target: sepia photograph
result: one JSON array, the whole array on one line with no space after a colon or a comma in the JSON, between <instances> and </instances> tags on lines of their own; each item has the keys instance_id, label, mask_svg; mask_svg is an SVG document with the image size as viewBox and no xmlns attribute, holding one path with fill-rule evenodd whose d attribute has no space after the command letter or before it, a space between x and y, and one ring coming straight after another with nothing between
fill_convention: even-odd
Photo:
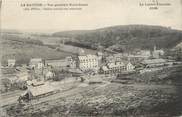
<instances>
[{"instance_id":1,"label":"sepia photograph","mask_svg":"<svg viewBox=\"0 0 182 117\"><path fill-rule=\"evenodd\" d=\"M0 117L182 117L182 0L0 0L0 99Z\"/></svg>"}]
</instances>

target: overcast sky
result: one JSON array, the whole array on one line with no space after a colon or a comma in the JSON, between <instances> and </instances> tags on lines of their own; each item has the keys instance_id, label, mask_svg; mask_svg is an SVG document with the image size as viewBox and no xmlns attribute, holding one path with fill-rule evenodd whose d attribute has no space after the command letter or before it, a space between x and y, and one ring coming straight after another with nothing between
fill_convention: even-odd
<instances>
[{"instance_id":1,"label":"overcast sky","mask_svg":"<svg viewBox=\"0 0 182 117\"><path fill-rule=\"evenodd\" d=\"M182 30L182 0L157 0L160 2L170 3L172 6L162 6L157 10L151 10L147 7L140 7L139 4L140 1L152 1L150 0L2 0L1 15L1 25L2 29L14 29L24 31L28 31L51 32L67 30L76 30L93 29L105 27L115 25L141 24L154 25L158 25L170 27ZM61 10L53 11L25 11L20 7L21 3L57 3L61 4L66 3L84 3L88 4L88 6L79 11L59 11Z\"/></svg>"}]
</instances>

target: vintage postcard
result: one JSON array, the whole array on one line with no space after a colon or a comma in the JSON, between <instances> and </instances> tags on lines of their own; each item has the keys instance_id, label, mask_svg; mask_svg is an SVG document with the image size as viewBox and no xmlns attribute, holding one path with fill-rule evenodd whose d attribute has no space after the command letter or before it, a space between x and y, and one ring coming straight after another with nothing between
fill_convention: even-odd
<instances>
[{"instance_id":1,"label":"vintage postcard","mask_svg":"<svg viewBox=\"0 0 182 117\"><path fill-rule=\"evenodd\" d=\"M0 0L0 63L1 67L0 72L0 117L98 117L160 117L182 117L182 0Z\"/></svg>"}]
</instances>

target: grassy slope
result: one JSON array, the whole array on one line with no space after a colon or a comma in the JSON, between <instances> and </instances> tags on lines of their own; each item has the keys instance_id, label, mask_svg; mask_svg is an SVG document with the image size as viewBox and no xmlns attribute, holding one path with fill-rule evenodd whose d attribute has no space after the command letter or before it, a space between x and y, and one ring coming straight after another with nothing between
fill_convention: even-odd
<instances>
[{"instance_id":1,"label":"grassy slope","mask_svg":"<svg viewBox=\"0 0 182 117\"><path fill-rule=\"evenodd\" d=\"M70 53L58 51L55 50L47 47L42 44L36 44L36 42L34 39L35 43L30 42L31 39L27 39L19 37L15 36L17 37L12 36L14 37L7 35L9 36L5 35L7 36L2 36L1 43L2 41L2 49L3 47L2 54L2 59L1 60L2 64L6 64L6 60L11 58L15 58L17 61L17 63L28 63L30 58L39 57L46 59L60 59L65 57L71 55Z\"/></svg>"},{"instance_id":2,"label":"grassy slope","mask_svg":"<svg viewBox=\"0 0 182 117\"><path fill-rule=\"evenodd\" d=\"M26 107L22 109L22 111L17 112L19 108L15 106L8 110L12 115L20 114L21 115L33 117L42 117L47 116L45 117L76 116L113 116L134 117L132 116L141 117L139 116L148 117L168 117L177 116L181 115L182 110L181 85L176 85L176 83L182 83L181 76L182 78L182 73L181 71L182 67L178 67L174 68L168 69L169 73L164 79L165 80L167 79L172 81L171 85L164 83L159 85L148 83L150 84L136 84L138 83L128 85L118 84L120 83L100 84L91 85L84 87L77 87L75 91L74 88L68 96L66 92L62 92L63 95L59 98L41 103L38 106L32 105L28 108ZM165 73L158 73L152 75L158 77ZM150 73L144 77L147 79L151 79ZM154 80L157 84L159 82ZM155 77L152 78L156 79Z\"/></svg>"}]
</instances>

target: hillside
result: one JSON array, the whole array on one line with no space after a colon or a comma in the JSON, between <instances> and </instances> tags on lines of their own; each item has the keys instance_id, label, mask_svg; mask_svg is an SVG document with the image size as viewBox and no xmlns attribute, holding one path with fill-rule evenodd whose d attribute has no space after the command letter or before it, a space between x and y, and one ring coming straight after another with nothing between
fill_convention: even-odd
<instances>
[{"instance_id":1,"label":"hillside","mask_svg":"<svg viewBox=\"0 0 182 117\"><path fill-rule=\"evenodd\" d=\"M65 85L59 85L63 83L56 83L57 89L59 86L62 90L58 93L53 95L43 97L36 100L32 100L30 104L25 105L16 103L4 107L9 116L32 117L63 117L67 116L84 117L104 117L104 116L108 117L113 116L120 117L177 117L181 115L182 111L182 92L181 88L182 78L182 66L172 68L165 68L164 70L160 71L149 72L144 74L138 74L132 75L132 79L137 81L133 84L123 84L118 82L114 83L112 82L108 82L108 77L103 78L104 83L94 84L89 84L88 86L86 82L67 82L63 81ZM92 78L92 76L89 77Z\"/></svg>"},{"instance_id":2,"label":"hillside","mask_svg":"<svg viewBox=\"0 0 182 117\"><path fill-rule=\"evenodd\" d=\"M0 62L5 63L6 59L11 58L16 58L19 63L28 63L29 59L35 57L39 57L47 59L53 59L62 58L69 55L72 55L72 53L66 52L60 51L62 50L57 51L53 46L58 45L64 40L65 44L72 45L89 49L97 49L100 47L111 48L120 52L127 51L131 51L135 49L153 49L155 44L158 48L170 49L176 47L181 47L182 39L182 31L176 30L169 28L159 26L137 25L126 25L124 26L118 26L108 27L100 29L90 30L84 30L68 31L58 32L51 35L29 35L16 31L7 31L1 32L1 37L2 49L2 58Z\"/></svg>"},{"instance_id":3,"label":"hillside","mask_svg":"<svg viewBox=\"0 0 182 117\"><path fill-rule=\"evenodd\" d=\"M106 47L112 46L119 45L120 49L124 50L125 51L129 49L133 49L137 48L142 49L152 49L155 44L158 48L171 48L175 47L178 43L182 42L182 31L176 30L174 30L170 28L158 26L140 25L127 25L123 26L116 26L93 30L88 30L84 31L80 30L76 31L67 31L54 33L53 36L61 37L74 38L75 40L75 43L68 41L67 43L73 45L79 45L77 44L73 44L78 43L83 45L84 46L88 46L92 45L92 48L95 47L97 48L99 44L100 45Z\"/></svg>"},{"instance_id":4,"label":"hillside","mask_svg":"<svg viewBox=\"0 0 182 117\"><path fill-rule=\"evenodd\" d=\"M7 33L3 33L1 36L2 51L2 57L1 62L3 65L7 64L7 59L15 59L17 60L17 64L22 64L22 63L26 64L29 63L30 58L35 58L35 57L47 59L59 59L64 58L67 56L72 55L72 53L65 52L61 51L58 51L54 49L44 45L42 41L34 39L20 35L11 34Z\"/></svg>"}]
</instances>

